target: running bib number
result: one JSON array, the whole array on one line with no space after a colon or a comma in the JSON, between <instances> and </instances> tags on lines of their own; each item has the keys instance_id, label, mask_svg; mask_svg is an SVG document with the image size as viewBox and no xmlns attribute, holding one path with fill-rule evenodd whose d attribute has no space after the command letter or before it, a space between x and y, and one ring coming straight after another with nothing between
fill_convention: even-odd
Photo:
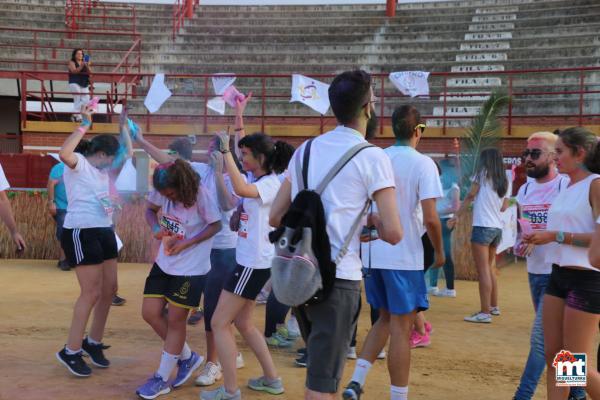
<instances>
[{"instance_id":1,"label":"running bib number","mask_svg":"<svg viewBox=\"0 0 600 400\"><path fill-rule=\"evenodd\" d=\"M248 237L248 220L249 218L247 213L243 212L240 215L239 227L238 232L239 237L241 237L245 239Z\"/></svg>"},{"instance_id":2,"label":"running bib number","mask_svg":"<svg viewBox=\"0 0 600 400\"><path fill-rule=\"evenodd\" d=\"M112 218L114 211L114 205L109 193L105 192L98 194L97 197L100 203L108 217L112 219Z\"/></svg>"},{"instance_id":3,"label":"running bib number","mask_svg":"<svg viewBox=\"0 0 600 400\"><path fill-rule=\"evenodd\" d=\"M183 239L185 236L185 229L182 222L177 218L172 216L162 215L160 222L160 226L169 232L169 234L178 238L179 239Z\"/></svg>"},{"instance_id":4,"label":"running bib number","mask_svg":"<svg viewBox=\"0 0 600 400\"><path fill-rule=\"evenodd\" d=\"M541 205L526 205L522 207L523 214L523 218L527 219L530 223L533 230L541 231L542 230L546 230L547 225L548 211L550 207L550 204L543 204Z\"/></svg>"}]
</instances>

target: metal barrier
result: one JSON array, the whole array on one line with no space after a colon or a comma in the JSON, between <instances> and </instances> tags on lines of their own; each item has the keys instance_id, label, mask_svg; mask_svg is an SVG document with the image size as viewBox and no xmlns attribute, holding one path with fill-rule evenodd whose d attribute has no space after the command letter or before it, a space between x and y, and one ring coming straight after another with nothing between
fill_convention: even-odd
<instances>
[{"instance_id":1,"label":"metal barrier","mask_svg":"<svg viewBox=\"0 0 600 400\"><path fill-rule=\"evenodd\" d=\"M373 74L375 91L379 99L378 110L381 131L390 124L391 110L402 104L412 104L423 110L432 110L437 112L422 112L424 119L441 121L442 135L447 135L454 120L467 120L473 117L453 114L450 98L463 96L450 84L456 79L497 76L502 78L505 87L512 100L502 118L510 136L515 125L538 124L546 123L554 125L588 125L600 122L600 67L458 73L431 73L430 78L431 91L428 97L409 98L400 93L389 81L388 74ZM325 125L334 124L336 119L331 115L318 115L307 108L294 110L288 103L291 80L291 75L271 75L237 74L236 86L244 91L254 89L254 107L261 110L249 113L245 118L252 123L258 123L264 131L266 123L292 125L298 123L317 126L322 133ZM206 133L209 123L226 124L231 122L231 116L210 115L207 103L214 95L211 80L214 74L197 75L166 75L166 82L173 94L171 101L182 100L185 107L168 110L168 105L155 114L129 112L150 131L153 123L193 122L201 123ZM106 93L103 102L110 106L106 112L108 120L113 116L115 104L126 104L133 100L141 103L151 83L153 75L133 73L94 73L94 81L112 82L111 91ZM22 93L22 123L32 116L26 109L25 99L32 94L42 98L43 93L28 89L27 82L34 71L18 72ZM66 80L68 74L47 71L35 73L36 79L55 80ZM335 75L311 75L316 79L329 82ZM478 93L469 92L468 96L487 96L491 91L478 89ZM550 112L538 113L527 111L546 107L550 104ZM54 98L67 92L47 92ZM122 88L117 86L125 82L129 84ZM53 112L42 110L41 115ZM479 106L484 100L479 100L475 105ZM281 113L274 113L278 106Z\"/></svg>"},{"instance_id":2,"label":"metal barrier","mask_svg":"<svg viewBox=\"0 0 600 400\"><path fill-rule=\"evenodd\" d=\"M100 31L114 31L137 33L136 26L136 12L135 5L131 4L117 3L106 3L95 0L67 0L65 7L65 23L68 28L72 30L78 30L82 29ZM118 15L121 13L126 13L129 15ZM115 22L121 22L118 24L112 24Z\"/></svg>"},{"instance_id":3,"label":"metal barrier","mask_svg":"<svg viewBox=\"0 0 600 400\"><path fill-rule=\"evenodd\" d=\"M0 69L8 69L8 65L22 64L27 67L18 70L52 70L56 69L65 70L71 52L75 47L84 48L86 53L96 57L92 58L92 67L112 73L116 70L126 73L139 72L141 68L141 37L138 33L83 31L77 31L74 37L72 30L39 29L8 27L0 27L0 32L8 33L0 39L0 49L29 51L32 58L18 58L0 57ZM122 54L119 62L110 63L100 61L96 63L95 58L102 60L103 55L113 55ZM131 42L123 41L123 48L117 48L112 45L106 46L105 42L118 39L128 38ZM13 32L16 40L12 40L9 36Z\"/></svg>"},{"instance_id":4,"label":"metal barrier","mask_svg":"<svg viewBox=\"0 0 600 400\"><path fill-rule=\"evenodd\" d=\"M172 35L173 41L183 26L184 22L186 18L192 18L195 9L199 4L199 0L175 0L173 7L173 14Z\"/></svg>"}]
</instances>

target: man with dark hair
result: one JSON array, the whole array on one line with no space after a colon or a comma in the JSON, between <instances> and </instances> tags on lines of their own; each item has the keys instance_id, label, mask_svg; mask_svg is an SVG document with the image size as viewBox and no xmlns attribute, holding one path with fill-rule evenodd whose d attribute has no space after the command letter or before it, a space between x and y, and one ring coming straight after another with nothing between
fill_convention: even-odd
<instances>
[{"instance_id":1,"label":"man with dark hair","mask_svg":"<svg viewBox=\"0 0 600 400\"><path fill-rule=\"evenodd\" d=\"M181 158L190 162L192 158L192 150L193 146L188 138L178 138L169 144L168 149L169 147L169 154L176 156L177 158Z\"/></svg>"},{"instance_id":2,"label":"man with dark hair","mask_svg":"<svg viewBox=\"0 0 600 400\"><path fill-rule=\"evenodd\" d=\"M352 235L347 252L336 265L336 279L332 290L324 301L296 308L295 312L307 347L307 373L305 399L334 399L338 390L353 331L359 314L360 283L362 279L361 264L359 256L359 230ZM380 238L390 243L398 243L403 235L395 200L396 194L390 162L381 149L376 147L368 147L352 158L322 192L321 197L327 221L327 231L331 245L331 258L337 258L353 223L361 213L367 199L374 199L379 211L369 216L367 223L376 227ZM363 71L350 71L338 75L333 81L329 89L330 104L339 124L335 129L312 139L307 175L308 188L315 188L344 154L358 144L364 143L368 122L374 115L373 105L374 100L370 75ZM283 217L299 190L299 184L295 173L298 161L303 159L306 142L296 150L290 162L285 179L271 209L270 222L271 226L279 226Z\"/></svg>"},{"instance_id":3,"label":"man with dark hair","mask_svg":"<svg viewBox=\"0 0 600 400\"><path fill-rule=\"evenodd\" d=\"M392 126L397 142L384 150L393 168L396 187L402 189L397 191L396 201L404 231L404 238L399 244L389 244L377 239L370 245L362 245L363 260L371 260L372 268L365 278L365 289L369 304L379 311L379 317L367 336L350 383L343 393L343 398L349 400L359 400L369 370L390 335L390 345L388 351L388 367L391 381L390 400L406 400L408 396L408 382L410 366L410 335L418 313L428 308L427 293L424 276L424 251L421 237L425 227L435 253L434 267L441 267L445 261L440 222L436 208L436 199L442 197L443 193L437 166L431 158L420 153L416 149L425 128L421 122L419 113L413 106L404 106L395 110L392 117Z\"/></svg>"}]
</instances>

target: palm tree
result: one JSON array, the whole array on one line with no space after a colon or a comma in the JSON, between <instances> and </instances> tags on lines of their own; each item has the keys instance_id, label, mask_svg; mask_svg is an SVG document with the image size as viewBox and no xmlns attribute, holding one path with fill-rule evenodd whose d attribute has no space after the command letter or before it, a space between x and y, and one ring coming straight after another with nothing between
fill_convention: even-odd
<instances>
[{"instance_id":1,"label":"palm tree","mask_svg":"<svg viewBox=\"0 0 600 400\"><path fill-rule=\"evenodd\" d=\"M492 92L489 98L484 104L478 114L474 119L470 127L466 130L465 135L461 140L460 166L461 170L460 186L464 196L470 185L470 181L476 170L480 153L484 149L498 146L501 136L501 124L498 116L502 109L508 105L510 98L504 89L497 89Z\"/></svg>"}]
</instances>

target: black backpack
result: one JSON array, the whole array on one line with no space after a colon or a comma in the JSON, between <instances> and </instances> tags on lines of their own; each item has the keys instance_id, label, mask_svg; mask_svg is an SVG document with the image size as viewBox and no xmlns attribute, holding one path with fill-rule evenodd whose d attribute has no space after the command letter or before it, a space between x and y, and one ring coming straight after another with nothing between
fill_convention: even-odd
<instances>
[{"instance_id":1,"label":"black backpack","mask_svg":"<svg viewBox=\"0 0 600 400\"><path fill-rule=\"evenodd\" d=\"M275 246L275 256L272 261L271 276L273 292L280 303L292 306L298 306L304 304L315 304L325 300L333 287L336 274L336 266L345 255L354 234L358 228L371 203L369 199L354 222L338 255L332 260L330 241L326 229L327 223L322 202L321 195L329 183L354 156L364 149L374 146L366 142L361 143L348 150L332 168L315 190L308 189L308 169L312 139L306 143L302 163L296 162L296 173L299 190L292 203L282 220L282 226L270 233L270 240Z\"/></svg>"}]
</instances>

